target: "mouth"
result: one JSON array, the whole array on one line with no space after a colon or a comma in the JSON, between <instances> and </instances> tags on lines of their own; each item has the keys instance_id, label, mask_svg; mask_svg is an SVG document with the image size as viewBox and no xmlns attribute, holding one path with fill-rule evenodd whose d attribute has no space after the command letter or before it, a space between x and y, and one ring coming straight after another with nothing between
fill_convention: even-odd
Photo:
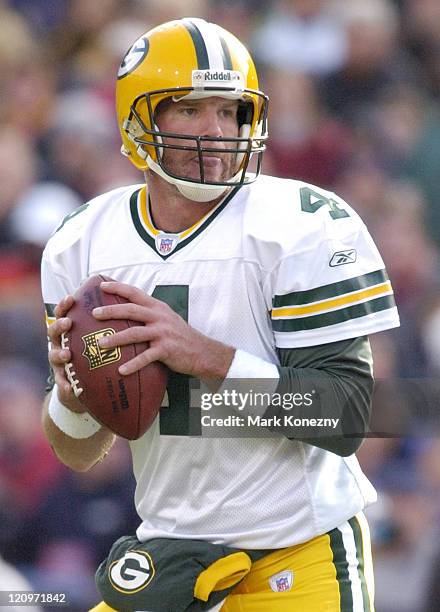
<instances>
[{"instance_id":1,"label":"mouth","mask_svg":"<svg viewBox=\"0 0 440 612\"><path fill-rule=\"evenodd\" d=\"M220 168L223 166L223 162L222 158L217 156L211 155L202 155L203 163L205 169L210 168ZM199 166L199 157L195 157L191 159L191 162Z\"/></svg>"},{"instance_id":2,"label":"mouth","mask_svg":"<svg viewBox=\"0 0 440 612\"><path fill-rule=\"evenodd\" d=\"M221 180L227 171L226 167L225 160L217 155L208 155L204 154L202 157L203 173L205 180L212 180L216 181ZM188 164L188 174L200 180L202 173L198 157L193 157Z\"/></svg>"}]
</instances>

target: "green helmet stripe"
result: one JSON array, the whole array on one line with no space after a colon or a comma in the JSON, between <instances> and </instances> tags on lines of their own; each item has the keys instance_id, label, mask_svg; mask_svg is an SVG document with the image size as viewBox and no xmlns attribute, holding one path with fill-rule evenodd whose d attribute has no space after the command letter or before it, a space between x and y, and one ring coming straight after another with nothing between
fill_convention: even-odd
<instances>
[{"instance_id":1,"label":"green helmet stripe","mask_svg":"<svg viewBox=\"0 0 440 612\"><path fill-rule=\"evenodd\" d=\"M183 19L182 21L192 38L196 53L198 66L199 71L200 70L210 69L208 53L206 45L202 35L200 31L197 27L191 20L187 19Z\"/></svg>"},{"instance_id":2,"label":"green helmet stripe","mask_svg":"<svg viewBox=\"0 0 440 612\"><path fill-rule=\"evenodd\" d=\"M231 57L228 46L223 36L219 35L220 40L222 49L224 68L226 70L233 70L232 58Z\"/></svg>"}]
</instances>

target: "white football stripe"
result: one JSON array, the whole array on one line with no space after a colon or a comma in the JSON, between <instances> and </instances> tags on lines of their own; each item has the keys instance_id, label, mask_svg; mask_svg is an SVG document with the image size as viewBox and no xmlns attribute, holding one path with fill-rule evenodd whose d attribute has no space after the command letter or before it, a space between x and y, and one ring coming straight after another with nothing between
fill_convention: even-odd
<instances>
[{"instance_id":1,"label":"white football stripe","mask_svg":"<svg viewBox=\"0 0 440 612\"><path fill-rule=\"evenodd\" d=\"M214 25L209 23L202 19L198 18L192 18L191 21L199 30L202 36L208 53L209 65L211 70L224 70L223 54L220 37L219 36Z\"/></svg>"},{"instance_id":2,"label":"white football stripe","mask_svg":"<svg viewBox=\"0 0 440 612\"><path fill-rule=\"evenodd\" d=\"M361 529L364 561L364 572L366 580L368 593L371 605L374 601L375 593L374 574L371 547L371 539L369 527L367 520L363 512L356 515Z\"/></svg>"},{"instance_id":3,"label":"white football stripe","mask_svg":"<svg viewBox=\"0 0 440 612\"><path fill-rule=\"evenodd\" d=\"M353 531L349 523L347 521L338 527L342 535L344 547L346 551L346 556L348 564L348 570L352 593L353 601L353 612L364 612L363 598L361 581L359 576L358 567L358 563L356 551L356 545Z\"/></svg>"}]
</instances>

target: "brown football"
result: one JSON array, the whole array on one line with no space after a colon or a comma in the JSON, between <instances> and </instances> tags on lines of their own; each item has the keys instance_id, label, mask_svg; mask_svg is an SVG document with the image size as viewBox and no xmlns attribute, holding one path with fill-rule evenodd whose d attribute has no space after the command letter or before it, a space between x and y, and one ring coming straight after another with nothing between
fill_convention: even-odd
<instances>
[{"instance_id":1,"label":"brown football","mask_svg":"<svg viewBox=\"0 0 440 612\"><path fill-rule=\"evenodd\" d=\"M166 388L168 376L166 366L159 362L154 362L129 376L123 376L118 373L118 367L147 348L147 343L139 343L108 349L99 348L98 339L106 335L111 335L141 323L129 320L113 320L100 321L94 318L92 311L95 307L129 302L125 298L103 292L100 287L101 282L114 280L102 275L95 275L88 278L74 294L75 303L65 316L72 319L72 326L68 333L63 334L62 344L71 351L71 362L65 366L68 379L76 395L95 419L121 437L132 440L141 437L151 425L159 412Z\"/></svg>"}]
</instances>

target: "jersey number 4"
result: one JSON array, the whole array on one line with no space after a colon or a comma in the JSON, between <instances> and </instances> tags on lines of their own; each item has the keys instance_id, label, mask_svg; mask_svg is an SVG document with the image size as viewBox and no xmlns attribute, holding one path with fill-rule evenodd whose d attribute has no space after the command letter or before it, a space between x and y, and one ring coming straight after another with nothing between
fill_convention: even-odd
<instances>
[{"instance_id":1,"label":"jersey number 4","mask_svg":"<svg viewBox=\"0 0 440 612\"><path fill-rule=\"evenodd\" d=\"M174 372L170 372L167 388L168 400L168 406L161 407L160 416L160 435L201 436L201 407L190 407L191 392L190 394L191 382L197 384L197 380L187 375ZM152 296L166 303L187 322L188 320L189 290L188 285L158 285L154 290Z\"/></svg>"},{"instance_id":2,"label":"jersey number 4","mask_svg":"<svg viewBox=\"0 0 440 612\"><path fill-rule=\"evenodd\" d=\"M339 207L338 202L319 193L307 187L302 187L300 191L301 203L301 210L310 213L314 213L319 210L323 206L329 206L329 213L332 219L337 219L349 217L349 215L347 211Z\"/></svg>"}]
</instances>

